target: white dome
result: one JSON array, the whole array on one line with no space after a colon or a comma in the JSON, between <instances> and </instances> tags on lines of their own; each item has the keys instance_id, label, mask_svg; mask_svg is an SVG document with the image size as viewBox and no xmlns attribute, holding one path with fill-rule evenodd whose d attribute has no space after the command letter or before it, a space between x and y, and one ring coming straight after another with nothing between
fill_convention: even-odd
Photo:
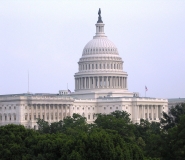
<instances>
[{"instance_id":1,"label":"white dome","mask_svg":"<svg viewBox=\"0 0 185 160\"><path fill-rule=\"evenodd\" d=\"M112 42L107 38L97 37L93 39L86 44L83 50L83 54L81 55L97 54L118 54L117 48L116 47L113 42Z\"/></svg>"},{"instance_id":2,"label":"white dome","mask_svg":"<svg viewBox=\"0 0 185 160\"><path fill-rule=\"evenodd\" d=\"M116 47L113 42L112 42L107 38L96 38L94 39L93 39L87 43L85 47L84 48L84 49L95 48L105 48L103 47L108 48L116 48Z\"/></svg>"}]
</instances>

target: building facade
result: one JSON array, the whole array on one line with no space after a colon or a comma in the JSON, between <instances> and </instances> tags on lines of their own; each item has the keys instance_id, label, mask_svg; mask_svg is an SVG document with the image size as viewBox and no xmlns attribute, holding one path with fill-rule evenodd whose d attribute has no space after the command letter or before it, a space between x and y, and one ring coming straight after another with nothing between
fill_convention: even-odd
<instances>
[{"instance_id":1,"label":"building facade","mask_svg":"<svg viewBox=\"0 0 185 160\"><path fill-rule=\"evenodd\" d=\"M58 94L32 94L10 95L4 95L0 96L0 125L5 125L11 123L23 125L30 128L37 128L36 119L40 118L50 122L50 123L61 120L67 116L72 116L73 113L77 113L85 117L86 117L88 123L92 123L96 119L95 114L100 113L107 114L117 110L123 111L127 111L130 115L131 120L135 123L139 123L141 118L158 122L162 116L162 112L168 112L168 100L164 99L140 97L138 93L129 92L128 89L127 80L128 74L124 70L124 63L122 59L119 55L117 47L107 37L104 32L104 24L101 17L101 12L99 12L98 22L95 25L96 33L92 40L86 44L82 52L82 56L78 63L78 72L74 74L75 82L75 91L69 94L65 90L61 90Z\"/></svg>"}]
</instances>

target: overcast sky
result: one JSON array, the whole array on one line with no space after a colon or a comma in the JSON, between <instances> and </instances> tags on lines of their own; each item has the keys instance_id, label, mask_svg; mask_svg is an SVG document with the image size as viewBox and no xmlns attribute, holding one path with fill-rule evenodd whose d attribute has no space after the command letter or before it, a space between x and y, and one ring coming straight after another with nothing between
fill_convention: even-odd
<instances>
[{"instance_id":1,"label":"overcast sky","mask_svg":"<svg viewBox=\"0 0 185 160\"><path fill-rule=\"evenodd\" d=\"M22 1L16 0L0 0L0 94L5 94L26 93L28 90L28 69L30 74L30 92L35 93L58 93L59 90L67 88L67 83L70 90L74 91L74 73L78 72L78 67L77 63L82 54L83 47L91 40L95 33L95 24L98 18L98 8L101 8L103 21L105 24L105 32L108 37L117 47L120 55L124 61L124 69L128 74L128 90L134 92L139 92L140 96L144 96L145 88L145 84L148 88L147 96L151 97L172 98L185 97L185 0L176 0L172 1L168 0L144 0L125 0L119 1L113 0L107 1L89 0L65 0L49 0Z\"/></svg>"}]
</instances>

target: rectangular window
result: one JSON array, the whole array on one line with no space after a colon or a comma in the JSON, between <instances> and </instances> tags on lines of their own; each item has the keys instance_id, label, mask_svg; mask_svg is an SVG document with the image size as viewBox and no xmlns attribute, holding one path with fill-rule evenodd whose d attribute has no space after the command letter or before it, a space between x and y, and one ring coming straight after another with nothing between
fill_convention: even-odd
<instances>
[{"instance_id":1,"label":"rectangular window","mask_svg":"<svg viewBox=\"0 0 185 160\"><path fill-rule=\"evenodd\" d=\"M34 115L34 120L36 120L36 115Z\"/></svg>"},{"instance_id":2,"label":"rectangular window","mask_svg":"<svg viewBox=\"0 0 185 160\"><path fill-rule=\"evenodd\" d=\"M88 107L88 110L90 110L90 107Z\"/></svg>"},{"instance_id":3,"label":"rectangular window","mask_svg":"<svg viewBox=\"0 0 185 160\"><path fill-rule=\"evenodd\" d=\"M25 115L25 120L27 120L27 115Z\"/></svg>"},{"instance_id":4,"label":"rectangular window","mask_svg":"<svg viewBox=\"0 0 185 160\"><path fill-rule=\"evenodd\" d=\"M5 116L5 122L7 120L7 116Z\"/></svg>"},{"instance_id":5,"label":"rectangular window","mask_svg":"<svg viewBox=\"0 0 185 160\"><path fill-rule=\"evenodd\" d=\"M88 115L88 119L90 119L90 115Z\"/></svg>"},{"instance_id":6,"label":"rectangular window","mask_svg":"<svg viewBox=\"0 0 185 160\"><path fill-rule=\"evenodd\" d=\"M106 110L106 107L104 107L104 110Z\"/></svg>"},{"instance_id":7,"label":"rectangular window","mask_svg":"<svg viewBox=\"0 0 185 160\"><path fill-rule=\"evenodd\" d=\"M112 109L112 107L109 108Z\"/></svg>"},{"instance_id":8,"label":"rectangular window","mask_svg":"<svg viewBox=\"0 0 185 160\"><path fill-rule=\"evenodd\" d=\"M14 120L16 120L16 115L14 115Z\"/></svg>"},{"instance_id":9,"label":"rectangular window","mask_svg":"<svg viewBox=\"0 0 185 160\"><path fill-rule=\"evenodd\" d=\"M29 115L29 120L31 120L31 115Z\"/></svg>"}]
</instances>

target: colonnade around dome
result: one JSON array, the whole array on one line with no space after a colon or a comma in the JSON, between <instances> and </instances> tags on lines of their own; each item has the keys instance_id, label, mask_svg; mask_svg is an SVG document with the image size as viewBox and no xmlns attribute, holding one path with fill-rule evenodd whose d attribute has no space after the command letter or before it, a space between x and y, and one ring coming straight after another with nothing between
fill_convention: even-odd
<instances>
[{"instance_id":1,"label":"colonnade around dome","mask_svg":"<svg viewBox=\"0 0 185 160\"><path fill-rule=\"evenodd\" d=\"M111 62L107 63L109 62L102 63L104 62L99 62L89 63L85 62L87 63L80 63L79 66L79 72L84 71L91 71L95 70L94 71L98 70L102 70L117 71L122 71L123 69L123 62L117 63Z\"/></svg>"},{"instance_id":2,"label":"colonnade around dome","mask_svg":"<svg viewBox=\"0 0 185 160\"><path fill-rule=\"evenodd\" d=\"M127 77L117 76L97 76L89 77L86 76L84 77L75 78L75 91L85 89L101 89L105 88L110 89L127 89Z\"/></svg>"}]
</instances>

